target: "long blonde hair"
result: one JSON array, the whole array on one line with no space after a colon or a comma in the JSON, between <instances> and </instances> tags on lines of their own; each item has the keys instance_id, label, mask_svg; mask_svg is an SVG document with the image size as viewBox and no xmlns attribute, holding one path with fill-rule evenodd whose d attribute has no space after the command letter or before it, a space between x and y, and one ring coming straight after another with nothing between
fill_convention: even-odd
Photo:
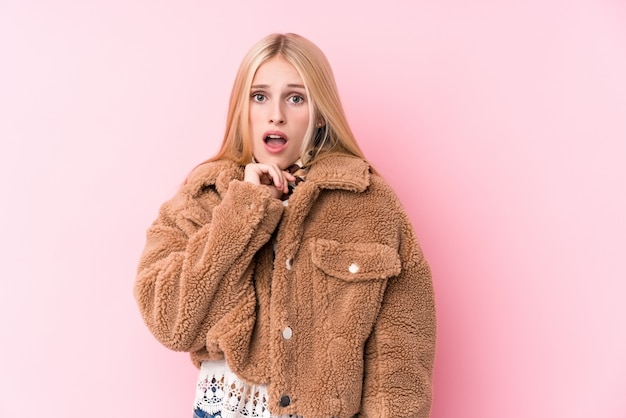
<instances>
[{"instance_id":1,"label":"long blonde hair","mask_svg":"<svg viewBox=\"0 0 626 418\"><path fill-rule=\"evenodd\" d=\"M347 154L365 159L349 126L342 107L332 71L327 59L323 53L315 44L303 37L292 33L272 34L264 38L252 47L245 56L239 68L231 93L227 118L226 128L221 147L217 154L205 162L228 159L243 165L249 163L252 159L249 119L250 91L254 76L258 68L266 61L279 55L294 66L303 80L309 101L309 124L301 153L305 163L309 165L319 158L332 154Z\"/></svg>"}]
</instances>

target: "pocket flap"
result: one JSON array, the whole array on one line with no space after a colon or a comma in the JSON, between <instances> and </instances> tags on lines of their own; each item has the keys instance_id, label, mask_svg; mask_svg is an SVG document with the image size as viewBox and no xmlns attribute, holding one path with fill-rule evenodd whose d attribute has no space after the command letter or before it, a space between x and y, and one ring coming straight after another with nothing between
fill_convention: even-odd
<instances>
[{"instance_id":1,"label":"pocket flap","mask_svg":"<svg viewBox=\"0 0 626 418\"><path fill-rule=\"evenodd\" d=\"M312 254L312 260L315 265L327 274L346 281L353 281L389 278L400 273L401 269L401 264L398 252L389 246L377 243L342 243L332 240L318 239L313 243Z\"/></svg>"}]
</instances>

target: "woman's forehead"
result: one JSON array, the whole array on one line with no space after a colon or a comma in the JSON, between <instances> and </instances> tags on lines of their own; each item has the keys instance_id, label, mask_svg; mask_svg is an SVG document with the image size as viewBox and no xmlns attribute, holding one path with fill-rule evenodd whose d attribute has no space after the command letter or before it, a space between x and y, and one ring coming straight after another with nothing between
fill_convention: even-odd
<instances>
[{"instance_id":1,"label":"woman's forehead","mask_svg":"<svg viewBox=\"0 0 626 418\"><path fill-rule=\"evenodd\" d=\"M269 59L259 66L254 76L252 84L254 86L263 85L272 86L283 85L293 87L300 87L304 88L304 82L294 65L281 56L278 55Z\"/></svg>"}]
</instances>

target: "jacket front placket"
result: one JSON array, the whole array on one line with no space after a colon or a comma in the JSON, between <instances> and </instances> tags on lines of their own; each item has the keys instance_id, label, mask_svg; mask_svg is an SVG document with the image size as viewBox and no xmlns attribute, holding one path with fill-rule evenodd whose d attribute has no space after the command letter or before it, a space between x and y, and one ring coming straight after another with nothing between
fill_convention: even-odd
<instances>
[{"instance_id":1,"label":"jacket front placket","mask_svg":"<svg viewBox=\"0 0 626 418\"><path fill-rule=\"evenodd\" d=\"M270 357L272 374L270 384L270 391L274 401L278 401L280 406L287 407L292 403L292 394L291 390L296 374L296 369L291 369L294 364L297 353L297 346L298 336L293 335L299 331L296 325L296 316L294 299L295 271L298 267L294 261L302 243L305 226L305 221L320 193L319 187L313 182L306 181L298 185L285 208L278 232L275 258L271 284L270 311Z\"/></svg>"}]
</instances>

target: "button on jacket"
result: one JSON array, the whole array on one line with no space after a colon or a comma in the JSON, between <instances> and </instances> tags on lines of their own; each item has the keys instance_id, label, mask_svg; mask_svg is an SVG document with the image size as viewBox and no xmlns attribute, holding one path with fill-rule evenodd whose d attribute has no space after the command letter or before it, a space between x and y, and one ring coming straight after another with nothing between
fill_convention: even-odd
<instances>
[{"instance_id":1,"label":"button on jacket","mask_svg":"<svg viewBox=\"0 0 626 418\"><path fill-rule=\"evenodd\" d=\"M231 369L247 382L268 384L272 414L295 414L307 417L429 417L436 328L431 274L409 221L392 189L360 159L348 156L327 156L311 166L305 181L298 185L286 206L266 189L243 181L243 167L231 161L209 162L196 168L176 195L161 207L158 217L147 233L147 242L140 261L134 292L141 312L149 329L161 343L173 350L188 351L197 367L204 360L225 358Z\"/></svg>"}]
</instances>

